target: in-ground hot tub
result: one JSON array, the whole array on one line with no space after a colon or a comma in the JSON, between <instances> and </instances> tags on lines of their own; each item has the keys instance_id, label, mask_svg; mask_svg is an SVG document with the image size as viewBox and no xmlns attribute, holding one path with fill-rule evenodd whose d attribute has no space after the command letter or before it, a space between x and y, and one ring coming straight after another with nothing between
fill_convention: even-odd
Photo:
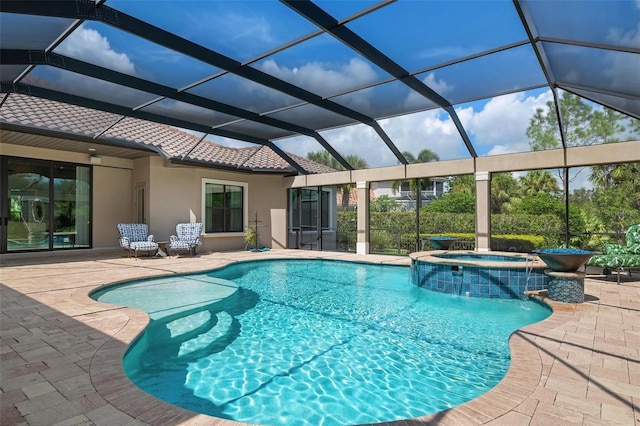
<instances>
[{"instance_id":1,"label":"in-ground hot tub","mask_svg":"<svg viewBox=\"0 0 640 426\"><path fill-rule=\"evenodd\" d=\"M435 291L474 297L499 298L525 298L525 291L534 291L547 289L549 277L543 273L548 266L536 256L522 253L505 252L441 251L411 252L412 266L412 280L414 284Z\"/></svg>"}]
</instances>

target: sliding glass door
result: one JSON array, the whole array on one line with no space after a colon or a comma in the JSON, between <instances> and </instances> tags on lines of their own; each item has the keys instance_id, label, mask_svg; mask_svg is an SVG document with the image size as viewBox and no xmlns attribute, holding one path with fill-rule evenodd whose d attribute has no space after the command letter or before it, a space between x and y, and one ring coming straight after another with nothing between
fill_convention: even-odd
<instances>
[{"instance_id":1,"label":"sliding glass door","mask_svg":"<svg viewBox=\"0 0 640 426\"><path fill-rule=\"evenodd\" d=\"M91 215L91 170L89 166L43 160L9 157L3 157L2 162L2 193L7 195L2 198L2 252L86 248L91 247L90 219Z\"/></svg>"}]
</instances>

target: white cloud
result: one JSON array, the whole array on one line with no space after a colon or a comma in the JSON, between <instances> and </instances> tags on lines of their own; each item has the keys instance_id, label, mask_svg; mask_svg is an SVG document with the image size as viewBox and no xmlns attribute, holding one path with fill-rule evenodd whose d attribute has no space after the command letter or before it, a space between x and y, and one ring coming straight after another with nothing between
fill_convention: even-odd
<instances>
[{"instance_id":1,"label":"white cloud","mask_svg":"<svg viewBox=\"0 0 640 426\"><path fill-rule=\"evenodd\" d=\"M277 44L274 29L266 17L255 10L231 11L221 1L212 11L205 8L198 8L198 13L193 14L194 8L182 8L173 12L181 15L178 19L186 23L182 31L185 37L198 43L214 47L223 45L225 49L233 49L237 51L235 56L242 57L252 56L259 53L256 49L260 46ZM213 50L220 50L220 47ZM215 31L210 30L215 27Z\"/></svg>"},{"instance_id":2,"label":"white cloud","mask_svg":"<svg viewBox=\"0 0 640 426\"><path fill-rule=\"evenodd\" d=\"M245 16L234 14L225 14L215 21L216 30L221 30L224 40L238 40L243 39L252 41L254 43L258 40L264 42L271 43L273 39L269 22L264 16Z\"/></svg>"},{"instance_id":3,"label":"white cloud","mask_svg":"<svg viewBox=\"0 0 640 426\"><path fill-rule=\"evenodd\" d=\"M499 153L520 152L529 151L529 141L526 135L526 129L532 116L537 108L546 108L546 102L552 99L551 91L547 91L535 96L528 96L524 93L511 94L493 98L488 101L480 111L476 111L471 107L455 109L458 115L474 144L478 149L483 151L489 147L488 155Z\"/></svg>"},{"instance_id":4,"label":"white cloud","mask_svg":"<svg viewBox=\"0 0 640 426\"><path fill-rule=\"evenodd\" d=\"M446 94L450 92L454 87L448 84L443 80L437 80L434 71L426 75L422 80L423 83L432 89L437 93L446 98ZM425 105L425 100L424 96L420 94L413 90L411 90L406 98L404 103L407 108L420 108L421 105Z\"/></svg>"},{"instance_id":5,"label":"white cloud","mask_svg":"<svg viewBox=\"0 0 640 426\"><path fill-rule=\"evenodd\" d=\"M524 151L524 149L516 149L515 147L511 146L499 145L495 145L487 152L486 156L507 154Z\"/></svg>"},{"instance_id":6,"label":"white cloud","mask_svg":"<svg viewBox=\"0 0 640 426\"><path fill-rule=\"evenodd\" d=\"M439 94L443 96L447 95L452 89L453 91L454 86L450 86L448 83L443 80L436 80L435 73L432 72L428 74L422 79L423 83L424 83Z\"/></svg>"},{"instance_id":7,"label":"white cloud","mask_svg":"<svg viewBox=\"0 0 640 426\"><path fill-rule=\"evenodd\" d=\"M215 135L209 135L204 139L222 146L233 148L253 148L260 147L260 145L248 142L238 140L219 136Z\"/></svg>"},{"instance_id":8,"label":"white cloud","mask_svg":"<svg viewBox=\"0 0 640 426\"><path fill-rule=\"evenodd\" d=\"M454 124L446 112L438 109L429 111L401 116L381 121L380 124L400 151L409 151L416 157L422 149L427 148L434 152L443 160L466 157L469 155Z\"/></svg>"},{"instance_id":9,"label":"white cloud","mask_svg":"<svg viewBox=\"0 0 640 426\"><path fill-rule=\"evenodd\" d=\"M418 52L416 56L419 58L458 58L466 56L471 54L475 51L473 49L465 48L461 46L447 46L445 47L436 47L428 49Z\"/></svg>"},{"instance_id":10,"label":"white cloud","mask_svg":"<svg viewBox=\"0 0 640 426\"><path fill-rule=\"evenodd\" d=\"M608 63L609 67L604 70L604 74L609 78L612 89L625 93L632 87L636 87L640 86L640 74L637 69L640 69L640 60L637 55L629 54L622 54L615 52L608 53ZM624 33L617 29L611 29L607 38L613 45L634 46L640 46L640 22L634 30Z\"/></svg>"},{"instance_id":11,"label":"white cloud","mask_svg":"<svg viewBox=\"0 0 640 426\"><path fill-rule=\"evenodd\" d=\"M125 53L119 53L112 49L108 40L97 31L81 26L68 36L63 43L56 48L55 52L65 55L87 62L116 70L131 75L136 75L135 65Z\"/></svg>"},{"instance_id":12,"label":"white cloud","mask_svg":"<svg viewBox=\"0 0 640 426\"><path fill-rule=\"evenodd\" d=\"M369 167L379 167L399 164L396 157L370 126L361 124L342 128L334 129L320 133L342 156L352 155L356 155L364 159L367 163Z\"/></svg>"},{"instance_id":13,"label":"white cloud","mask_svg":"<svg viewBox=\"0 0 640 426\"><path fill-rule=\"evenodd\" d=\"M546 108L546 102L553 98L549 90L536 95L513 94L491 99L477 111L472 107L458 108L456 111L480 156L529 151L529 143L525 133L531 117L537 108ZM381 120L380 124L400 151L408 151L415 155L425 148L431 149L443 160L469 157L468 151L448 114L440 109L428 111ZM365 159L371 168L398 164L396 157L370 126L358 125L334 129L322 134L342 155L355 154ZM305 157L307 152L321 149L317 143L303 143L299 138L283 139L278 145L284 149Z\"/></svg>"},{"instance_id":14,"label":"white cloud","mask_svg":"<svg viewBox=\"0 0 640 426\"><path fill-rule=\"evenodd\" d=\"M307 154L311 152L317 152L323 150L323 147L313 138L306 136L297 136L279 140L274 142L278 147L287 152L306 158Z\"/></svg>"},{"instance_id":15,"label":"white cloud","mask_svg":"<svg viewBox=\"0 0 640 426\"><path fill-rule=\"evenodd\" d=\"M275 60L271 59L260 64L260 69L265 72L275 76L294 85L299 86L316 93L329 95L353 88L360 85L372 82L377 78L375 70L366 62L358 58L352 58L349 62L332 69L328 65L317 62L308 63L300 67L290 68L277 64Z\"/></svg>"}]
</instances>

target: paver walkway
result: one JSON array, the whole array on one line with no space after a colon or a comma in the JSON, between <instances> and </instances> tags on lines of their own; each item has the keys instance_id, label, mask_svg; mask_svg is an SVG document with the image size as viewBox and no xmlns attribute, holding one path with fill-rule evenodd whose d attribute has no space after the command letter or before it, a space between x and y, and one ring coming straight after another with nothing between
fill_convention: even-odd
<instances>
[{"instance_id":1,"label":"paver walkway","mask_svg":"<svg viewBox=\"0 0 640 426\"><path fill-rule=\"evenodd\" d=\"M188 257L127 259L121 253L81 255L20 257L4 256L0 261L0 361L1 425L175 425L179 424L226 425L238 423L201 415L166 404L146 394L129 382L122 371L121 360L127 346L147 324L147 315L132 309L100 304L86 295L97 286L130 279L211 269L244 259L283 257L319 257L387 263L408 264L409 259L389 256L361 256L339 253L286 250L275 250L262 253L217 253ZM459 407L429 416L395 423L406 425L438 424L449 425L640 425L640 278L624 276L618 286L614 277L590 276L585 283L586 302L582 304L550 303L555 311L548 319L520 330L511 337L512 364L505 378L491 391Z\"/></svg>"}]
</instances>

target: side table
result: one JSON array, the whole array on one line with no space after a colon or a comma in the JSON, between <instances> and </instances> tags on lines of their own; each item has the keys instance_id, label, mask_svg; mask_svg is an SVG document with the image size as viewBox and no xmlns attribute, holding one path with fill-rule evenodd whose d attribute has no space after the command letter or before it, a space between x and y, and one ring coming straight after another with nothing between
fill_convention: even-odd
<instances>
[{"instance_id":1,"label":"side table","mask_svg":"<svg viewBox=\"0 0 640 426\"><path fill-rule=\"evenodd\" d=\"M167 246L169 243L169 241L158 241L157 243L159 248L156 254L156 256L161 257L166 257L168 254Z\"/></svg>"}]
</instances>

